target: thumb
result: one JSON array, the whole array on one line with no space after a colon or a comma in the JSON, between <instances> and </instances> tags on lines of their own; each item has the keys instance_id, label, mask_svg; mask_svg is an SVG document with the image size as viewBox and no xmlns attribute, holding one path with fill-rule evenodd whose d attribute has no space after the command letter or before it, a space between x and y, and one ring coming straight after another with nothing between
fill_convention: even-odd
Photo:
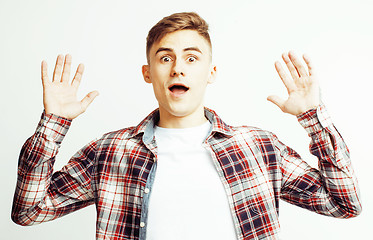
<instances>
[{"instance_id":1,"label":"thumb","mask_svg":"<svg viewBox=\"0 0 373 240\"><path fill-rule=\"evenodd\" d=\"M277 106L283 111L283 106L285 101L281 98L275 95L270 95L272 96L268 96L267 99L267 100L271 102Z\"/></svg>"},{"instance_id":2,"label":"thumb","mask_svg":"<svg viewBox=\"0 0 373 240\"><path fill-rule=\"evenodd\" d=\"M93 91L89 93L81 100L81 106L83 111L85 111L88 107L99 94L99 92L97 91Z\"/></svg>"}]
</instances>

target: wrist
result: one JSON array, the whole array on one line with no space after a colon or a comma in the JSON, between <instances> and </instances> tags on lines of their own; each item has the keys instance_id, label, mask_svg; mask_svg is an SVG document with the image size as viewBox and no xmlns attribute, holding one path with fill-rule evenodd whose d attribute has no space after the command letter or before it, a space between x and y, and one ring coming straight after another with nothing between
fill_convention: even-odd
<instances>
[{"instance_id":1,"label":"wrist","mask_svg":"<svg viewBox=\"0 0 373 240\"><path fill-rule=\"evenodd\" d=\"M316 104L318 105L315 105L307 107L302 108L295 116L297 117L307 113L308 112L309 112L316 109L320 106L320 104Z\"/></svg>"}]
</instances>

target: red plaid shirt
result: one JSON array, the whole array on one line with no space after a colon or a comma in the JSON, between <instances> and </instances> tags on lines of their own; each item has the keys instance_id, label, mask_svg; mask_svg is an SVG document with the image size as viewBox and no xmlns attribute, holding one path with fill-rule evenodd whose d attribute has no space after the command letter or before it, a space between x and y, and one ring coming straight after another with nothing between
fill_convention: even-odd
<instances>
[{"instance_id":1,"label":"red plaid shirt","mask_svg":"<svg viewBox=\"0 0 373 240\"><path fill-rule=\"evenodd\" d=\"M71 123L70 121L52 114L43 114L35 134L27 140L22 149L19 160L18 179L12 211L12 220L21 225L30 225L52 220L92 204L96 205L97 215L96 239L146 239L146 234L148 202L157 165L157 147L154 138L153 129L159 115L157 109L136 126L105 134L102 138L91 142L76 153L62 170L53 173L53 165L61 143ZM294 151L280 142L274 134L257 128L249 127L233 127L226 124L211 110L205 109L206 116L212 124L212 130L203 144L210 152L222 182L225 187L235 226L238 239L278 239L279 223L278 216L280 198L291 203L318 213L335 217L346 218L358 215L361 210L356 179L350 163L349 152L342 138L331 122L322 104L317 108L298 116L298 120L311 137L310 152L319 158L319 169L312 168Z\"/></svg>"}]
</instances>

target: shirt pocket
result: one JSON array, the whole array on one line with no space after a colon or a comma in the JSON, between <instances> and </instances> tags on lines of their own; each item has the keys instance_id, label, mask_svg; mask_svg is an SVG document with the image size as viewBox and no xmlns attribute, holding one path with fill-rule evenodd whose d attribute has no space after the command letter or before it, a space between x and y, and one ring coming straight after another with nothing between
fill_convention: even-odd
<instances>
[{"instance_id":1,"label":"shirt pocket","mask_svg":"<svg viewBox=\"0 0 373 240\"><path fill-rule=\"evenodd\" d=\"M240 181L242 185L242 189L244 197L243 197L246 201L247 207L252 214L258 214L258 213L262 214L266 212L271 211L276 208L275 205L274 191L269 179L266 169L258 166L253 168L248 169L246 173L242 173L239 175Z\"/></svg>"},{"instance_id":2,"label":"shirt pocket","mask_svg":"<svg viewBox=\"0 0 373 240\"><path fill-rule=\"evenodd\" d=\"M106 232L99 227L98 227L96 231L96 240L110 240L112 239L108 237Z\"/></svg>"}]
</instances>

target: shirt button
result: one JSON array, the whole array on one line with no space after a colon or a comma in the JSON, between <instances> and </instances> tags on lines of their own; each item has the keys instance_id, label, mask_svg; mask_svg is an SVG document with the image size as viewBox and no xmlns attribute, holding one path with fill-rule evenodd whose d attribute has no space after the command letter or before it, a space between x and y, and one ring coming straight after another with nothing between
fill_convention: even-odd
<instances>
[{"instance_id":1,"label":"shirt button","mask_svg":"<svg viewBox=\"0 0 373 240\"><path fill-rule=\"evenodd\" d=\"M149 188L145 188L144 191L145 193L149 193L150 191L150 189Z\"/></svg>"},{"instance_id":2,"label":"shirt button","mask_svg":"<svg viewBox=\"0 0 373 240\"><path fill-rule=\"evenodd\" d=\"M141 228L145 227L145 223L144 222L140 222L140 227L143 227Z\"/></svg>"}]
</instances>

